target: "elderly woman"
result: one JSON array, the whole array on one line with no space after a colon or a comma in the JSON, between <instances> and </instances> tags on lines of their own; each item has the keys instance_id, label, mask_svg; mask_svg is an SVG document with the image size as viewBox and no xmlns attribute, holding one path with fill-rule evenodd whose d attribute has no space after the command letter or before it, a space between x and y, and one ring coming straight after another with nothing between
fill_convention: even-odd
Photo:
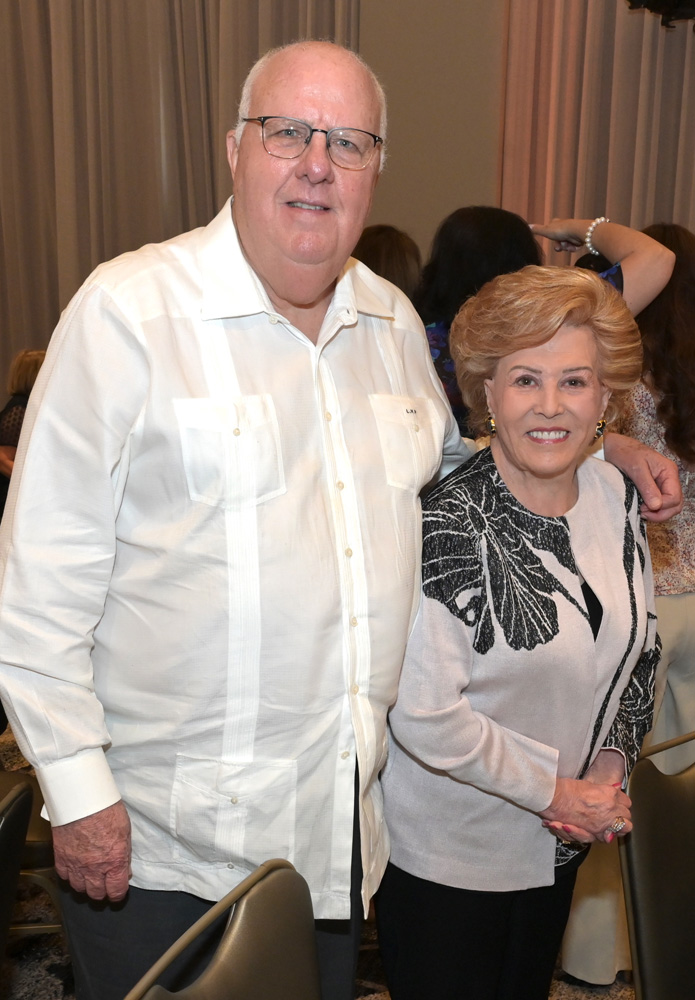
<instances>
[{"instance_id":1,"label":"elderly woman","mask_svg":"<svg viewBox=\"0 0 695 1000\"><path fill-rule=\"evenodd\" d=\"M586 456L588 446L618 414L624 397L641 373L639 330L618 292L589 271L531 266L495 279L463 307L453 323L451 341L457 373L475 428L491 433L491 445L441 482L423 503L423 596L406 655L397 703L391 711L392 746L383 780L387 819L392 839L391 861L377 899L380 943L392 1000L544 1000L547 996L579 864L588 844L630 831L630 801L621 789L650 724L657 649L650 561L635 486L611 465Z\"/></svg>"}]
</instances>

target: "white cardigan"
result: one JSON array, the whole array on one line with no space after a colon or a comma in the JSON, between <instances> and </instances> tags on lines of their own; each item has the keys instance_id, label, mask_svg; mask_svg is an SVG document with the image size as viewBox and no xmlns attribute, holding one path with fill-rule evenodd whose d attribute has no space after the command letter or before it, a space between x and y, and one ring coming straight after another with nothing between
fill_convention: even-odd
<instances>
[{"instance_id":1,"label":"white cardigan","mask_svg":"<svg viewBox=\"0 0 695 1000\"><path fill-rule=\"evenodd\" d=\"M603 746L622 750L631 768L651 721L653 677L658 655L650 561L636 488L609 464L588 458L579 469L579 499L565 517L542 517L529 512L507 490L487 449L445 479L423 503L423 597L407 650L397 702L390 715L392 733L388 763L383 776L386 816L392 843L391 860L396 866L424 879L475 890L508 891L553 883L557 841L537 816L553 799L556 776L580 777ZM601 626L595 642L580 585L585 579L604 608Z\"/></svg>"}]
</instances>

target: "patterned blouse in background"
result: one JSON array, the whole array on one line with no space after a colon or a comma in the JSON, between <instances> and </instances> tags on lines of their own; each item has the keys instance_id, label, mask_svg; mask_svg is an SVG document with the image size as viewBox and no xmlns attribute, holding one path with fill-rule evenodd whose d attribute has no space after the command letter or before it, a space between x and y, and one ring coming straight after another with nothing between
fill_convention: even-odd
<instances>
[{"instance_id":1,"label":"patterned blouse in background","mask_svg":"<svg viewBox=\"0 0 695 1000\"><path fill-rule=\"evenodd\" d=\"M663 427L658 420L654 398L644 384L639 383L631 392L620 423L620 430L663 454L677 463L684 499L684 507L680 514L664 523L647 523L647 530L654 574L655 592L657 596L695 592L695 471L689 471L665 443Z\"/></svg>"},{"instance_id":2,"label":"patterned blouse in background","mask_svg":"<svg viewBox=\"0 0 695 1000\"><path fill-rule=\"evenodd\" d=\"M469 438L473 436L468 424L468 410L463 401L456 377L454 362L449 351L449 326L444 322L436 322L427 325L425 329L434 366L445 391L462 436Z\"/></svg>"}]
</instances>

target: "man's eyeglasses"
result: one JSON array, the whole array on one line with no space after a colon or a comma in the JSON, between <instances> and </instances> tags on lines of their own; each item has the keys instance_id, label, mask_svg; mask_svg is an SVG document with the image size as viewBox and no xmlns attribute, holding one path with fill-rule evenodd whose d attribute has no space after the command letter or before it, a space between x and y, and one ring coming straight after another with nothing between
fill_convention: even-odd
<instances>
[{"instance_id":1,"label":"man's eyeglasses","mask_svg":"<svg viewBox=\"0 0 695 1000\"><path fill-rule=\"evenodd\" d=\"M345 169L358 170L364 169L371 162L378 144L384 143L380 136L360 129L336 127L329 130L314 128L300 120L275 116L260 116L262 117L243 118L243 122L258 122L262 129L262 139L264 147L269 154L281 158L290 159L299 157L310 143L315 132L325 133L327 151L333 163Z\"/></svg>"}]
</instances>

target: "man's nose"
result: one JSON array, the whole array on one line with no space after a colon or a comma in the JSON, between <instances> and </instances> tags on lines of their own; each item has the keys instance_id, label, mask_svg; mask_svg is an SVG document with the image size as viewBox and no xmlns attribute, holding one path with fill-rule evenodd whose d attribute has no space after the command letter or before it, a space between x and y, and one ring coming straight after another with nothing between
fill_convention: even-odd
<instances>
[{"instance_id":1,"label":"man's nose","mask_svg":"<svg viewBox=\"0 0 695 1000\"><path fill-rule=\"evenodd\" d=\"M329 156L326 132L319 130L315 130L298 161L298 168L301 173L306 175L314 182L326 179L333 174L333 163Z\"/></svg>"}]
</instances>

